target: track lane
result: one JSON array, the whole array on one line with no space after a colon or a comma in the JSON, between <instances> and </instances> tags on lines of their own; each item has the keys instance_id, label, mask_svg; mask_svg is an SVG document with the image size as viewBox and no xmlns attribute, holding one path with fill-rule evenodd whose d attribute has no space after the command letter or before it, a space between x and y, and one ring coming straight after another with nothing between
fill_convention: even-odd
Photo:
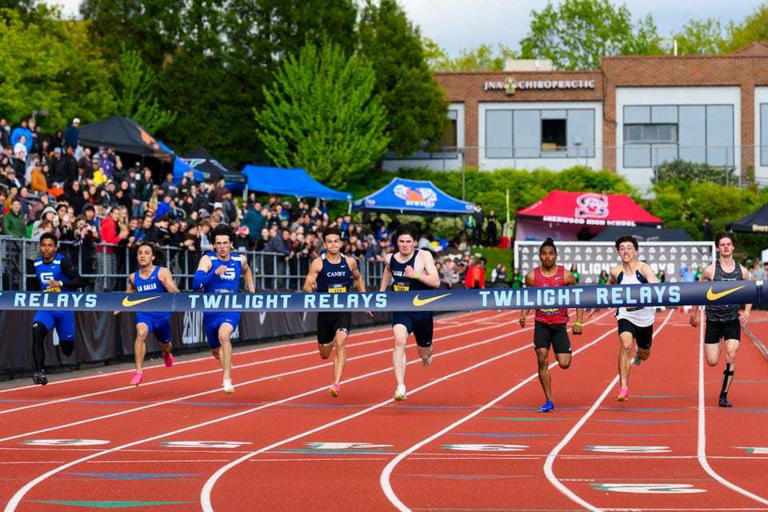
<instances>
[{"instance_id":1,"label":"track lane","mask_svg":"<svg viewBox=\"0 0 768 512\"><path fill-rule=\"evenodd\" d=\"M328 377L325 371L321 377L318 372L311 372L319 375L311 377L317 381L308 381L306 377L298 379L284 379L258 390L257 394L263 396L269 396L272 401L251 409L261 409L275 406L274 398L307 389L308 383L325 383ZM158 438L168 436L167 430L173 430L173 426L188 425L192 419L196 421L189 429L194 430L202 417L196 410L193 418L185 418L179 419L179 410L168 411L164 408L155 411L153 415L142 415L143 419L135 424L144 426L151 422L153 429L158 422L161 427L165 426L166 433L158 434ZM211 415L214 421L219 421L224 416L233 416L225 413L246 408L246 411L232 414L250 414L248 407L252 406L254 402L249 387L240 385L244 391L234 394L239 398L246 397L245 401L230 409L220 408ZM380 366L382 357L386 360L386 366L379 372L389 374L391 362L391 349L383 351L379 359L373 358L366 362L366 366ZM125 440L131 440L128 444L134 443L137 436L135 432L124 432L125 426L116 426L115 439L112 444ZM82 430L64 430L62 437L83 437ZM441 347L451 346L451 343L462 345L461 339L451 342L438 342L438 350L445 350ZM325 385L305 393L323 396ZM115 420L109 420L99 427L111 432L110 428ZM365 371L365 366L349 365L357 371ZM483 327L480 331L493 331L501 328ZM150 438L145 431L138 435L140 439ZM460 338L460 335L449 335L453 338ZM240 373L244 374L249 370L245 369ZM464 350L463 346L456 350ZM256 399L255 403L263 402ZM175 430L180 430L187 427L182 427ZM355 373L347 373L351 376ZM291 397L286 399L296 399Z\"/></svg>"}]
</instances>

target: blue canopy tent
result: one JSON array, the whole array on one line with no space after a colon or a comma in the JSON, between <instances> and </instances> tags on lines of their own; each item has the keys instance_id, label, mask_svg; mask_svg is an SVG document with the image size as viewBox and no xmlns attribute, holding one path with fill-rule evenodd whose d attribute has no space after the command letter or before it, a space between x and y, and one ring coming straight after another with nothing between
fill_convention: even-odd
<instances>
[{"instance_id":1,"label":"blue canopy tent","mask_svg":"<svg viewBox=\"0 0 768 512\"><path fill-rule=\"evenodd\" d=\"M246 165L241 171L247 178L247 189L271 194L345 201L351 201L352 197L349 193L337 191L323 185L312 178L302 169L289 169L250 165Z\"/></svg>"},{"instance_id":2,"label":"blue canopy tent","mask_svg":"<svg viewBox=\"0 0 768 512\"><path fill-rule=\"evenodd\" d=\"M383 188L361 199L354 201L352 209L356 211L363 210L406 214L452 216L457 215L467 215L474 212L474 204L454 198L445 193L429 181L421 181L395 178Z\"/></svg>"}]
</instances>

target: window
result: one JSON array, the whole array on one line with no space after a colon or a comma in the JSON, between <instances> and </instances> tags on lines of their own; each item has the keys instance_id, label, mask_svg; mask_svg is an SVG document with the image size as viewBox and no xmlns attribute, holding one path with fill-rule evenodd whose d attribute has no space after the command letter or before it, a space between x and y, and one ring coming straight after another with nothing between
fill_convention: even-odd
<instances>
[{"instance_id":1,"label":"window","mask_svg":"<svg viewBox=\"0 0 768 512\"><path fill-rule=\"evenodd\" d=\"M553 151L565 149L567 145L566 128L566 119L542 119L541 124L541 147L542 151Z\"/></svg>"},{"instance_id":2,"label":"window","mask_svg":"<svg viewBox=\"0 0 768 512\"><path fill-rule=\"evenodd\" d=\"M768 166L768 104L764 103L760 105L760 141L761 147L760 154L761 166Z\"/></svg>"},{"instance_id":3,"label":"window","mask_svg":"<svg viewBox=\"0 0 768 512\"><path fill-rule=\"evenodd\" d=\"M628 168L646 168L677 159L713 165L734 165L734 122L733 105L632 105L624 107L623 114L624 153L623 167Z\"/></svg>"},{"instance_id":4,"label":"window","mask_svg":"<svg viewBox=\"0 0 768 512\"><path fill-rule=\"evenodd\" d=\"M444 131L440 139L437 141L435 151L429 152L425 148L418 150L411 154L406 156L397 154L391 151L387 152L384 156L384 160L437 160L458 159L459 155L458 146L459 146L458 139L459 128L458 123L459 111L455 109L449 109L447 113L447 119Z\"/></svg>"},{"instance_id":5,"label":"window","mask_svg":"<svg viewBox=\"0 0 768 512\"><path fill-rule=\"evenodd\" d=\"M631 144L664 143L677 143L677 124L638 124L634 125L628 124L624 124L624 139L626 143Z\"/></svg>"},{"instance_id":6,"label":"window","mask_svg":"<svg viewBox=\"0 0 768 512\"><path fill-rule=\"evenodd\" d=\"M437 143L438 150L449 151L455 151L457 146L457 119L449 119L447 123L444 131Z\"/></svg>"},{"instance_id":7,"label":"window","mask_svg":"<svg viewBox=\"0 0 768 512\"><path fill-rule=\"evenodd\" d=\"M490 109L485 112L485 158L498 158L534 159L543 158L595 158L595 109L520 109L512 110Z\"/></svg>"}]
</instances>

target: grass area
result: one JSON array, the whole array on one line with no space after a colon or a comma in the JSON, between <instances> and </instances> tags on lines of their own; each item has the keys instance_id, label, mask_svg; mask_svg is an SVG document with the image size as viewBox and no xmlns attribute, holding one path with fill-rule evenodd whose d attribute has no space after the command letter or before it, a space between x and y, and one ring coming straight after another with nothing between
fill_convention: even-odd
<instances>
[{"instance_id":1,"label":"grass area","mask_svg":"<svg viewBox=\"0 0 768 512\"><path fill-rule=\"evenodd\" d=\"M471 253L481 253L486 260L486 269L487 279L490 280L490 274L498 263L502 263L506 268L508 276L511 278L513 271L512 261L513 253L511 249L489 248L478 247L473 249Z\"/></svg>"}]
</instances>

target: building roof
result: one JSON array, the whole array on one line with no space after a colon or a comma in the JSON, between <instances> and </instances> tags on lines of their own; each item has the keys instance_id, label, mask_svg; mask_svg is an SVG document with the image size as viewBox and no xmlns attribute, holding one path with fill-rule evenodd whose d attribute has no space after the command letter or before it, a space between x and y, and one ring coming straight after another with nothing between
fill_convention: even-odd
<instances>
[{"instance_id":1,"label":"building roof","mask_svg":"<svg viewBox=\"0 0 768 512\"><path fill-rule=\"evenodd\" d=\"M768 44L761 42L754 42L742 48L730 53L730 55L739 56L749 56L768 57Z\"/></svg>"}]
</instances>

